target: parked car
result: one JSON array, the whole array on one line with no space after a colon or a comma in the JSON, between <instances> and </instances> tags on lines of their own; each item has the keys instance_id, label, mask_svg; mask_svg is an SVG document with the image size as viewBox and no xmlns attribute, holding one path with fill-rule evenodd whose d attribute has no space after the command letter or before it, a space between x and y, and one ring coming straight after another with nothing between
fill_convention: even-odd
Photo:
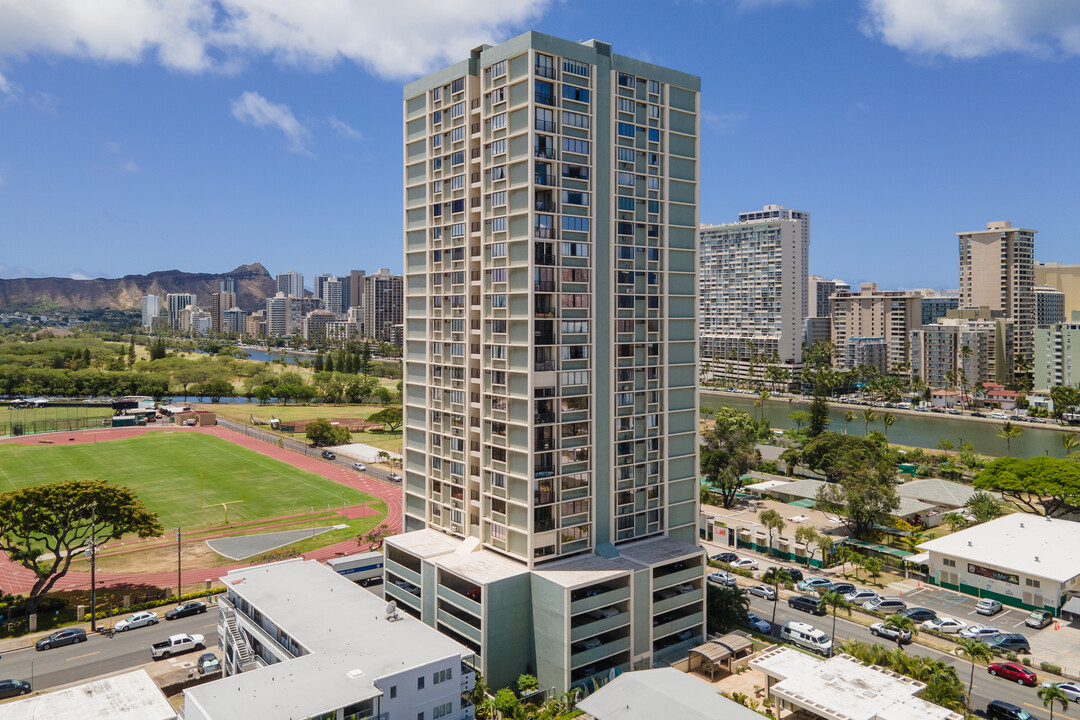
<instances>
[{"instance_id":1,"label":"parked car","mask_svg":"<svg viewBox=\"0 0 1080 720\"><path fill-rule=\"evenodd\" d=\"M848 582L834 582L823 588L819 588L817 592L832 592L844 595L855 592L857 588L852 584Z\"/></svg>"},{"instance_id":2,"label":"parked car","mask_svg":"<svg viewBox=\"0 0 1080 720\"><path fill-rule=\"evenodd\" d=\"M199 674L210 674L221 670L220 659L213 653L204 653L199 658L197 665Z\"/></svg>"},{"instance_id":3,"label":"parked car","mask_svg":"<svg viewBox=\"0 0 1080 720\"><path fill-rule=\"evenodd\" d=\"M788 603L789 607L815 615L822 616L828 614L818 597L809 595L804 595L791 598L789 598Z\"/></svg>"},{"instance_id":4,"label":"parked car","mask_svg":"<svg viewBox=\"0 0 1080 720\"><path fill-rule=\"evenodd\" d=\"M115 631L120 632L139 628L154 625L158 623L159 617L156 612L148 611L141 611L133 614L124 619L117 622L114 627Z\"/></svg>"},{"instance_id":5,"label":"parked car","mask_svg":"<svg viewBox=\"0 0 1080 720\"><path fill-rule=\"evenodd\" d=\"M394 472L387 473L387 479L391 481L400 483L403 479L401 475Z\"/></svg>"},{"instance_id":6,"label":"parked car","mask_svg":"<svg viewBox=\"0 0 1080 720\"><path fill-rule=\"evenodd\" d=\"M830 638L822 631L806 623L795 621L787 621L780 631L780 637L784 640L827 657L831 654L833 644Z\"/></svg>"},{"instance_id":7,"label":"parked car","mask_svg":"<svg viewBox=\"0 0 1080 720\"><path fill-rule=\"evenodd\" d=\"M1045 687L1056 686L1070 701L1080 703L1080 683L1072 682L1060 682L1046 681L1041 684Z\"/></svg>"},{"instance_id":8,"label":"parked car","mask_svg":"<svg viewBox=\"0 0 1080 720\"><path fill-rule=\"evenodd\" d=\"M172 620L208 612L207 607L205 603L197 601L188 601L166 612L165 615L166 620Z\"/></svg>"},{"instance_id":9,"label":"parked car","mask_svg":"<svg viewBox=\"0 0 1080 720\"><path fill-rule=\"evenodd\" d=\"M25 681L12 679L0 680L0 699L4 699L27 694L31 692L31 684Z\"/></svg>"},{"instance_id":10,"label":"parked car","mask_svg":"<svg viewBox=\"0 0 1080 720\"><path fill-rule=\"evenodd\" d=\"M1025 710L1013 704L999 700L993 700L988 703L985 713L987 720L1031 720L1032 716Z\"/></svg>"},{"instance_id":11,"label":"parked car","mask_svg":"<svg viewBox=\"0 0 1080 720\"><path fill-rule=\"evenodd\" d=\"M812 591L816 590L820 587L826 587L831 584L832 581L819 577L809 577L796 583L796 587L798 590L805 591Z\"/></svg>"},{"instance_id":12,"label":"parked car","mask_svg":"<svg viewBox=\"0 0 1080 720\"><path fill-rule=\"evenodd\" d=\"M48 650L54 647L80 643L86 641L86 630L75 628L66 628L53 633L47 637L38 640L35 644L36 650L41 651Z\"/></svg>"},{"instance_id":13,"label":"parked car","mask_svg":"<svg viewBox=\"0 0 1080 720\"><path fill-rule=\"evenodd\" d=\"M770 623L763 620L753 613L748 613L747 618L749 627L762 634L767 635L771 635L772 627Z\"/></svg>"},{"instance_id":14,"label":"parked car","mask_svg":"<svg viewBox=\"0 0 1080 720\"><path fill-rule=\"evenodd\" d=\"M961 637L980 639L989 638L994 636L1000 634L1000 630L994 627L982 624L975 624L961 630L959 633Z\"/></svg>"},{"instance_id":15,"label":"parked car","mask_svg":"<svg viewBox=\"0 0 1080 720\"><path fill-rule=\"evenodd\" d=\"M975 609L978 614L992 616L1001 611L1003 608L1002 604L996 600L987 598L983 598L978 601Z\"/></svg>"},{"instance_id":16,"label":"parked car","mask_svg":"<svg viewBox=\"0 0 1080 720\"><path fill-rule=\"evenodd\" d=\"M775 601L777 597L775 589L771 586L767 585L759 585L749 588L748 592L753 595L755 595L767 600Z\"/></svg>"},{"instance_id":17,"label":"parked car","mask_svg":"<svg viewBox=\"0 0 1080 720\"><path fill-rule=\"evenodd\" d=\"M152 660L166 659L174 655L205 649L204 636L199 634L192 635L184 634L176 634L165 640L151 645Z\"/></svg>"},{"instance_id":18,"label":"parked car","mask_svg":"<svg viewBox=\"0 0 1080 720\"><path fill-rule=\"evenodd\" d=\"M579 652L592 649L600 646L603 642L598 638L593 637L574 644L573 649L574 651Z\"/></svg>"},{"instance_id":19,"label":"parked car","mask_svg":"<svg viewBox=\"0 0 1080 720\"><path fill-rule=\"evenodd\" d=\"M984 413L979 412L975 411L977 412L972 412L971 415L973 417L984 418L988 416Z\"/></svg>"},{"instance_id":20,"label":"parked car","mask_svg":"<svg viewBox=\"0 0 1080 720\"><path fill-rule=\"evenodd\" d=\"M898 598L884 597L878 597L863 604L863 608L886 614L899 613L907 608L906 603L902 600Z\"/></svg>"},{"instance_id":21,"label":"parked car","mask_svg":"<svg viewBox=\"0 0 1080 720\"><path fill-rule=\"evenodd\" d=\"M737 581L736 576L730 573L722 571L710 573L706 577L707 581L726 586L733 587L737 585Z\"/></svg>"},{"instance_id":22,"label":"parked car","mask_svg":"<svg viewBox=\"0 0 1080 720\"><path fill-rule=\"evenodd\" d=\"M999 676L1009 680L1014 680L1023 685L1035 686L1037 683L1037 677L1036 673L1020 664L1011 662L999 662L988 665L988 672L990 675Z\"/></svg>"},{"instance_id":23,"label":"parked car","mask_svg":"<svg viewBox=\"0 0 1080 720\"><path fill-rule=\"evenodd\" d=\"M919 623L932 620L937 618L937 613L934 611L927 608L918 607L914 608L909 608L901 612L902 615L910 618L917 623Z\"/></svg>"},{"instance_id":24,"label":"parked car","mask_svg":"<svg viewBox=\"0 0 1080 720\"><path fill-rule=\"evenodd\" d=\"M367 470L367 466L364 464L359 462L355 462L350 466L355 470L363 472Z\"/></svg>"},{"instance_id":25,"label":"parked car","mask_svg":"<svg viewBox=\"0 0 1080 720\"><path fill-rule=\"evenodd\" d=\"M1040 629L1046 627L1054 621L1054 617L1049 611L1043 610L1033 610L1025 620L1026 626Z\"/></svg>"},{"instance_id":26,"label":"parked car","mask_svg":"<svg viewBox=\"0 0 1080 720\"><path fill-rule=\"evenodd\" d=\"M732 567L755 571L759 569L758 563L755 559L747 557L741 557L731 563Z\"/></svg>"},{"instance_id":27,"label":"parked car","mask_svg":"<svg viewBox=\"0 0 1080 720\"><path fill-rule=\"evenodd\" d=\"M910 630L902 630L886 625L882 622L871 624L869 628L872 635L895 641L899 638L901 643L908 643L912 642L913 636Z\"/></svg>"},{"instance_id":28,"label":"parked car","mask_svg":"<svg viewBox=\"0 0 1080 720\"><path fill-rule=\"evenodd\" d=\"M619 611L617 608L609 606L595 609L587 612L584 614L588 617L595 620L599 620L618 615Z\"/></svg>"},{"instance_id":29,"label":"parked car","mask_svg":"<svg viewBox=\"0 0 1080 720\"><path fill-rule=\"evenodd\" d=\"M847 593L843 596L847 601L853 604L861 605L880 596L877 592L870 590L863 589Z\"/></svg>"},{"instance_id":30,"label":"parked car","mask_svg":"<svg viewBox=\"0 0 1080 720\"><path fill-rule=\"evenodd\" d=\"M1007 652L1019 653L1026 654L1030 654L1030 644L1026 637L1017 633L998 633L1000 634L987 638L982 638L982 640L993 649L998 649Z\"/></svg>"},{"instance_id":31,"label":"parked car","mask_svg":"<svg viewBox=\"0 0 1080 720\"><path fill-rule=\"evenodd\" d=\"M727 563L731 563L739 559L739 556L737 554L730 552L725 552L712 556L711 559L718 562Z\"/></svg>"},{"instance_id":32,"label":"parked car","mask_svg":"<svg viewBox=\"0 0 1080 720\"><path fill-rule=\"evenodd\" d=\"M968 625L963 621L948 617L942 617L940 616L934 619L928 620L922 623L921 627L926 630L931 630L944 633L959 633Z\"/></svg>"},{"instance_id":33,"label":"parked car","mask_svg":"<svg viewBox=\"0 0 1080 720\"><path fill-rule=\"evenodd\" d=\"M329 450L323 450L321 454L322 458L329 460L333 460L336 459L336 454Z\"/></svg>"},{"instance_id":34,"label":"parked car","mask_svg":"<svg viewBox=\"0 0 1080 720\"><path fill-rule=\"evenodd\" d=\"M793 582L798 582L804 580L804 574L799 568L795 568L781 567L786 572Z\"/></svg>"}]
</instances>

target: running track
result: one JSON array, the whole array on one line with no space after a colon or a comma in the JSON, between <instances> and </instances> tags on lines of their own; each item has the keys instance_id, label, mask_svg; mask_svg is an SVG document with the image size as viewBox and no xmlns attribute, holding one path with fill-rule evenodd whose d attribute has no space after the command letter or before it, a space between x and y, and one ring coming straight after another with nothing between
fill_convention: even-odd
<instances>
[{"instance_id":1,"label":"running track","mask_svg":"<svg viewBox=\"0 0 1080 720\"><path fill-rule=\"evenodd\" d=\"M342 484L376 496L387 505L386 523L395 533L401 530L403 493L400 486L375 480L340 467L245 435L229 431L220 426L181 428L170 425L163 426L57 432L9 439L0 442L35 445L46 444L67 444L79 442L102 442L141 435L145 433L167 430L183 432L198 432L215 436ZM98 587L141 585L172 587L176 581L176 570L122 574L97 572ZM33 573L0 553L0 588L9 593L24 593L30 590L35 580ZM182 571L182 584L187 585L217 580L229 570L249 566L241 563L236 565ZM361 550L355 540L347 540L303 554L304 559L324 561L339 555L356 553ZM69 572L53 586L57 590L90 588L89 573Z\"/></svg>"}]
</instances>

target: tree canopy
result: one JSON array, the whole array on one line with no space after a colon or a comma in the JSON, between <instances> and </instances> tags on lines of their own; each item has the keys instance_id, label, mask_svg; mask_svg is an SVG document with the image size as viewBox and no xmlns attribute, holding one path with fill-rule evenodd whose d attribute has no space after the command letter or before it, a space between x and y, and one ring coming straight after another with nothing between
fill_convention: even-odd
<instances>
[{"instance_id":1,"label":"tree canopy","mask_svg":"<svg viewBox=\"0 0 1080 720\"><path fill-rule=\"evenodd\" d=\"M385 423L389 432L394 432L401 426L403 419L403 410L399 405L392 407L388 407L371 415L368 420L372 422Z\"/></svg>"},{"instance_id":2,"label":"tree canopy","mask_svg":"<svg viewBox=\"0 0 1080 720\"><path fill-rule=\"evenodd\" d=\"M333 425L325 419L320 418L306 424L305 435L314 447L333 445L341 445L348 444L351 440L351 433L347 427Z\"/></svg>"},{"instance_id":3,"label":"tree canopy","mask_svg":"<svg viewBox=\"0 0 1080 720\"><path fill-rule=\"evenodd\" d=\"M92 537L100 544L132 533L142 538L161 535L163 531L156 514L148 511L131 489L96 480L69 480L44 485L28 486L0 494L0 547L9 557L35 573L36 581L28 595L28 612L33 613L40 599L68 572L71 563L82 549L88 547Z\"/></svg>"},{"instance_id":4,"label":"tree canopy","mask_svg":"<svg viewBox=\"0 0 1080 720\"><path fill-rule=\"evenodd\" d=\"M736 493L743 485L741 477L760 463L762 457L756 447L757 424L748 413L723 405L715 414L713 427L705 432L705 443L701 449L701 470L712 490L720 495L723 507L728 508L732 506Z\"/></svg>"},{"instance_id":5,"label":"tree canopy","mask_svg":"<svg viewBox=\"0 0 1080 720\"><path fill-rule=\"evenodd\" d=\"M799 461L814 471L822 473L830 482L835 482L871 466L878 472L891 476L896 457L894 452L889 450L874 437L867 438L826 431L807 443L799 455Z\"/></svg>"},{"instance_id":6,"label":"tree canopy","mask_svg":"<svg viewBox=\"0 0 1080 720\"><path fill-rule=\"evenodd\" d=\"M888 525L891 513L900 505L893 481L895 455L872 438L863 438L826 431L806 445L802 453L802 461L809 467L822 473L831 481L820 488L816 500L819 509L836 513L852 535L858 538L864 538L872 534L876 525Z\"/></svg>"},{"instance_id":7,"label":"tree canopy","mask_svg":"<svg viewBox=\"0 0 1080 720\"><path fill-rule=\"evenodd\" d=\"M1047 516L1060 516L1080 509L1080 464L1065 459L1044 456L1025 459L1008 457L995 459L975 477L974 484L977 489L999 492L1003 496L1034 513Z\"/></svg>"}]
</instances>

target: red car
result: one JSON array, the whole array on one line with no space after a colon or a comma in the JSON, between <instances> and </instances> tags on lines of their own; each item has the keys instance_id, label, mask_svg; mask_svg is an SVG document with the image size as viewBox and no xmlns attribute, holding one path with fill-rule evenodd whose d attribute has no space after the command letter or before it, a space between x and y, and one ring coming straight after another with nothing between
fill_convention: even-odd
<instances>
[{"instance_id":1,"label":"red car","mask_svg":"<svg viewBox=\"0 0 1080 720\"><path fill-rule=\"evenodd\" d=\"M1034 686L1038 683L1036 673L1024 666L1016 663L1006 662L989 664L988 669L989 674L1002 677L1009 680L1014 680L1023 685L1029 685Z\"/></svg>"}]
</instances>

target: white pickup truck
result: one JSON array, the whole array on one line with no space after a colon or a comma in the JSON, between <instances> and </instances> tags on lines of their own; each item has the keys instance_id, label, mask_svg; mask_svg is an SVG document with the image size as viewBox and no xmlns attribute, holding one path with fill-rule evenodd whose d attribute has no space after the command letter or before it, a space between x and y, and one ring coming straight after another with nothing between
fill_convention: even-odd
<instances>
[{"instance_id":1,"label":"white pickup truck","mask_svg":"<svg viewBox=\"0 0 1080 720\"><path fill-rule=\"evenodd\" d=\"M199 634L192 635L184 634L176 634L164 641L152 644L151 653L154 660L163 659L175 655L205 649L204 636Z\"/></svg>"}]
</instances>

